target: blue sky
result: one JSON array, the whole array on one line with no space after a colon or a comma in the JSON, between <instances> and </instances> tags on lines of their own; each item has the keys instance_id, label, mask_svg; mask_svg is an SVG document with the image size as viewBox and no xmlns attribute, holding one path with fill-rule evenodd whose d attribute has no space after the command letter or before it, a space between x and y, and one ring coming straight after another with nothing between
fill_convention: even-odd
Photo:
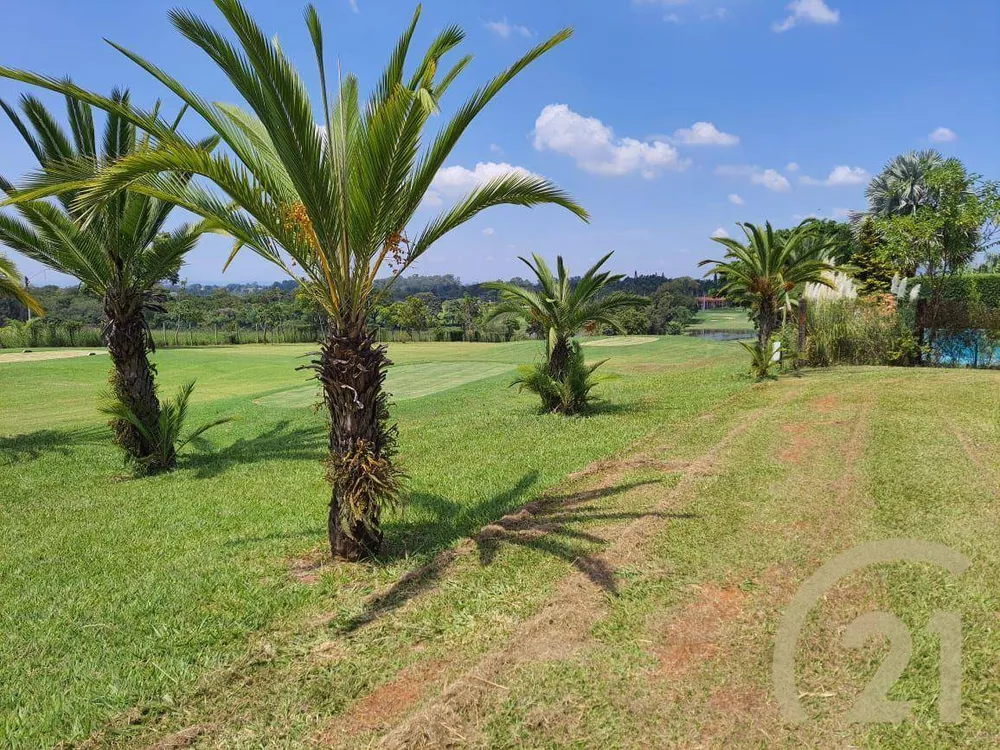
<instances>
[{"instance_id":1,"label":"blue sky","mask_svg":"<svg viewBox=\"0 0 1000 750\"><path fill-rule=\"evenodd\" d=\"M428 0L416 38L418 50L446 23L459 23L469 34L463 48L476 59L443 102L446 111L530 46L566 25L577 34L518 77L470 129L437 181L428 204L445 203L461 190L500 169L519 168L547 176L571 192L594 216L589 226L559 208L494 209L440 242L413 268L418 274L455 273L468 282L523 273L516 256L536 251L549 257L561 252L576 271L611 249L617 272L695 274L697 261L717 251L709 236L720 230L736 235L735 221L770 221L785 227L808 215L835 217L863 205L864 180L897 152L932 146L963 159L972 171L1000 178L997 136L1000 131L1000 60L996 53L1000 3L990 0L621 0L530 1ZM189 8L221 25L211 1L34 0L5 7L1 63L62 76L99 91L127 85L136 102L148 104L164 94L160 86L103 42L104 36L147 56L209 99L237 100L221 74L171 27L165 15L174 4ZM318 0L329 51L367 87L375 78L415 5L397 0ZM248 253L222 274L229 243L213 236L193 252L181 276L192 282L214 283L279 280L282 272ZM276 34L317 92L308 35L297 3L252 0L248 4L268 33ZM14 178L32 167L30 154L6 119L0 125L0 172ZM69 282L29 261L18 259L35 284ZM0 97L14 100L24 87L0 80ZM191 117L188 131L201 132Z\"/></svg>"}]
</instances>

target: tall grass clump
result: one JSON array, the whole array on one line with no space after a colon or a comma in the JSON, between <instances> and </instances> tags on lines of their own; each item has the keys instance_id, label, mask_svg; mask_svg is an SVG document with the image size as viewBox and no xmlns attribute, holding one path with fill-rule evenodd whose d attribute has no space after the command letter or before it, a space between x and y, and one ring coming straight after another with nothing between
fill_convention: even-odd
<instances>
[{"instance_id":1,"label":"tall grass clump","mask_svg":"<svg viewBox=\"0 0 1000 750\"><path fill-rule=\"evenodd\" d=\"M804 360L810 366L824 367L840 364L863 365L894 365L909 364L916 353L916 346L910 321L912 311L896 303L896 299L888 294L875 297L830 299L810 303L807 309L807 336Z\"/></svg>"}]
</instances>

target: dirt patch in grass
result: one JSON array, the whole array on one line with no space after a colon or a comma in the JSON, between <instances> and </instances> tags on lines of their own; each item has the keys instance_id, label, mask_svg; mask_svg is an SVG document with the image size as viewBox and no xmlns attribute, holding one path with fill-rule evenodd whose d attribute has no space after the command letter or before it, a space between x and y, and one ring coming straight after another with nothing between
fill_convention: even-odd
<instances>
[{"instance_id":1,"label":"dirt patch in grass","mask_svg":"<svg viewBox=\"0 0 1000 750\"><path fill-rule=\"evenodd\" d=\"M437 662L418 663L403 669L392 679L377 688L352 706L346 717L346 724L353 733L380 729L407 713L417 704L441 670L441 664Z\"/></svg>"},{"instance_id":2,"label":"dirt patch in grass","mask_svg":"<svg viewBox=\"0 0 1000 750\"><path fill-rule=\"evenodd\" d=\"M817 446L817 440L809 435L810 429L809 425L798 423L787 424L782 428L785 435L784 446L781 450L779 457L782 462L788 464L802 464L809 458Z\"/></svg>"},{"instance_id":3,"label":"dirt patch in grass","mask_svg":"<svg viewBox=\"0 0 1000 750\"><path fill-rule=\"evenodd\" d=\"M607 597L617 595L616 570L645 554L648 541L678 514L672 512L692 491L697 480L712 473L721 456L733 442L761 418L770 407L762 407L747 414L703 456L687 465L678 484L663 496L651 511L626 524L603 526L593 534L607 544L603 551L573 560L574 571L564 578L538 614L523 623L504 647L491 652L443 691L439 697L411 716L383 739L382 748L404 748L448 746L456 742L455 734L477 733L486 704L503 694L505 676L520 664L574 659L589 647L593 627L607 612ZM703 619L711 620L713 611L719 618L733 613L741 598L731 590L711 592L706 589ZM605 483L621 477L620 462L603 466ZM492 534L506 533L510 530L498 523Z\"/></svg>"},{"instance_id":4,"label":"dirt patch in grass","mask_svg":"<svg viewBox=\"0 0 1000 750\"><path fill-rule=\"evenodd\" d=\"M606 475L608 479L613 481L621 477L625 472L646 469L670 473L683 471L690 462L680 460L670 461L663 461L641 455L622 459L611 459L594 462L584 469L568 476L566 481L572 481L597 475Z\"/></svg>"},{"instance_id":5,"label":"dirt patch in grass","mask_svg":"<svg viewBox=\"0 0 1000 750\"><path fill-rule=\"evenodd\" d=\"M709 583L699 588L693 601L667 623L665 629L667 635L665 645L655 650L660 666L660 674L669 680L684 674L717 656L720 650L719 636L726 623L738 617L744 604L745 594L735 587L720 588Z\"/></svg>"},{"instance_id":6,"label":"dirt patch in grass","mask_svg":"<svg viewBox=\"0 0 1000 750\"><path fill-rule=\"evenodd\" d=\"M328 748L355 747L369 744L363 738L386 728L410 711L428 694L440 675L444 666L443 662L431 660L411 664L355 702L346 711L320 734L313 739L313 746Z\"/></svg>"},{"instance_id":7,"label":"dirt patch in grass","mask_svg":"<svg viewBox=\"0 0 1000 750\"><path fill-rule=\"evenodd\" d=\"M320 579L322 573L329 561L329 557L326 551L322 549L316 549L305 555L290 559L289 564L289 571L292 578L301 583L309 585L317 583Z\"/></svg>"},{"instance_id":8,"label":"dirt patch in grass","mask_svg":"<svg viewBox=\"0 0 1000 750\"><path fill-rule=\"evenodd\" d=\"M838 395L830 394L825 396L814 399L810 404L812 409L821 414L826 414L834 411L840 407L840 400Z\"/></svg>"},{"instance_id":9,"label":"dirt patch in grass","mask_svg":"<svg viewBox=\"0 0 1000 750\"><path fill-rule=\"evenodd\" d=\"M201 726L192 726L163 738L157 742L150 746L149 750L175 750L188 747L194 744L201 735L205 732L205 728Z\"/></svg>"}]
</instances>

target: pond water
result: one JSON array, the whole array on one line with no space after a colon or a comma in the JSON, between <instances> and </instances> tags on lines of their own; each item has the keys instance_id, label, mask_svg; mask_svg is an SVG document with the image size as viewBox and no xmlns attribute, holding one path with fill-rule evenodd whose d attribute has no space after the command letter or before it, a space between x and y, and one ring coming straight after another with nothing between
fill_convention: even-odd
<instances>
[{"instance_id":1,"label":"pond water","mask_svg":"<svg viewBox=\"0 0 1000 750\"><path fill-rule=\"evenodd\" d=\"M753 338L756 334L752 329L748 330L724 330L702 329L687 330L687 335L699 338L705 338L720 341L743 340Z\"/></svg>"}]
</instances>

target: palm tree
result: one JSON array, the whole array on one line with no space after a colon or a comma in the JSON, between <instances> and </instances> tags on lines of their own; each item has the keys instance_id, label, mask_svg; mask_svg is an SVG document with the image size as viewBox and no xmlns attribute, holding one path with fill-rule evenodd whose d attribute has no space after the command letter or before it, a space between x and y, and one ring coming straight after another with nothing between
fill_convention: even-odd
<instances>
[{"instance_id":1,"label":"palm tree","mask_svg":"<svg viewBox=\"0 0 1000 750\"><path fill-rule=\"evenodd\" d=\"M368 325L372 311L394 280L440 238L491 206L557 204L587 220L587 213L559 188L539 177L521 172L500 176L476 188L410 237L407 231L438 172L471 122L518 73L572 34L568 29L541 43L470 96L421 153L424 129L443 96L472 58L465 56L446 70L442 59L464 39L464 32L451 25L438 34L407 77L407 58L420 10L400 38L377 85L363 104L355 76L342 76L334 96L328 91L321 24L314 7L307 7L306 20L316 56L321 93L320 107L314 107L302 79L277 42L268 38L238 0L214 0L237 40L233 43L197 16L177 9L169 13L174 26L213 60L242 96L249 108L208 102L161 69L126 49L117 47L201 115L229 151L215 155L171 131L154 113L138 112L51 78L0 68L1 75L88 97L88 101L126 116L159 139L158 148L130 156L110 167L92 184L84 201L95 211L124 188L178 203L235 239L234 254L245 246L283 269L309 292L329 318L329 329L315 365L330 416L328 477L333 486L328 525L332 555L352 561L378 552L382 541L381 512L400 497L401 476L394 464L396 429L389 424L388 395L383 388L389 359ZM203 184L177 179L177 175L197 174L223 191L223 198ZM388 285L375 284L380 271L391 271Z\"/></svg>"},{"instance_id":2,"label":"palm tree","mask_svg":"<svg viewBox=\"0 0 1000 750\"><path fill-rule=\"evenodd\" d=\"M66 98L70 135L38 99L26 94L21 99L22 118L10 104L0 101L1 106L40 164L41 171L25 183L23 192L0 176L0 187L20 216L0 212L0 243L79 281L92 292L102 297L106 321L105 334L114 369L110 387L115 401L135 416L145 430L125 419L111 419L116 441L129 458L150 469L172 468L172 459L164 465L146 460L156 452L146 434L158 424L161 408L148 355L154 344L143 313L157 307L157 283L178 273L184 255L194 247L203 227L184 224L168 232L163 228L174 206L171 202L135 192L122 192L85 218L75 201L86 178L93 178L101 168L129 154L142 154L150 148L148 136L139 135L135 125L113 111L107 116L99 149L92 106L68 94ZM109 100L122 111L130 107L127 92L114 91ZM60 184L56 203L43 199L47 189L31 190L34 186Z\"/></svg>"},{"instance_id":3,"label":"palm tree","mask_svg":"<svg viewBox=\"0 0 1000 750\"><path fill-rule=\"evenodd\" d=\"M27 291L21 284L21 278L13 262L0 253L0 297L11 297L36 315L44 316L44 311L40 304Z\"/></svg>"},{"instance_id":4,"label":"palm tree","mask_svg":"<svg viewBox=\"0 0 1000 750\"><path fill-rule=\"evenodd\" d=\"M546 334L546 357L549 375L558 381L564 380L567 374L567 364L571 353L570 340L588 324L604 324L624 333L624 326L619 316L623 311L648 305L648 299L630 293L616 292L604 295L600 294L606 287L621 280L624 276L598 271L613 254L608 253L589 269L579 281L572 284L562 257L557 256L557 274L554 275L543 259L535 253L532 261L520 258L531 270L541 288L539 293L510 283L492 282L482 285L500 292L500 302L489 311L486 322L497 318L514 316L539 325Z\"/></svg>"},{"instance_id":5,"label":"palm tree","mask_svg":"<svg viewBox=\"0 0 1000 750\"><path fill-rule=\"evenodd\" d=\"M836 269L826 258L832 244L816 240L814 221L806 220L788 234L775 232L768 221L763 229L751 223L738 224L748 239L745 244L731 238L715 237L711 238L728 249L724 260L702 260L698 266L713 264L705 275L718 274L723 282L720 292L735 303L749 308L758 332L758 346L762 351L766 349L773 333L780 323L782 309L790 303L794 289L801 289L807 282L831 286L825 274Z\"/></svg>"},{"instance_id":6,"label":"palm tree","mask_svg":"<svg viewBox=\"0 0 1000 750\"><path fill-rule=\"evenodd\" d=\"M859 218L870 216L878 218L885 218L913 213L920 207L933 204L935 197L926 184L926 178L929 172L944 163L944 159L940 153L934 150L914 151L896 156L886 165L882 172L873 178L866 189L866 195L869 205L869 212L858 214Z\"/></svg>"}]
</instances>

